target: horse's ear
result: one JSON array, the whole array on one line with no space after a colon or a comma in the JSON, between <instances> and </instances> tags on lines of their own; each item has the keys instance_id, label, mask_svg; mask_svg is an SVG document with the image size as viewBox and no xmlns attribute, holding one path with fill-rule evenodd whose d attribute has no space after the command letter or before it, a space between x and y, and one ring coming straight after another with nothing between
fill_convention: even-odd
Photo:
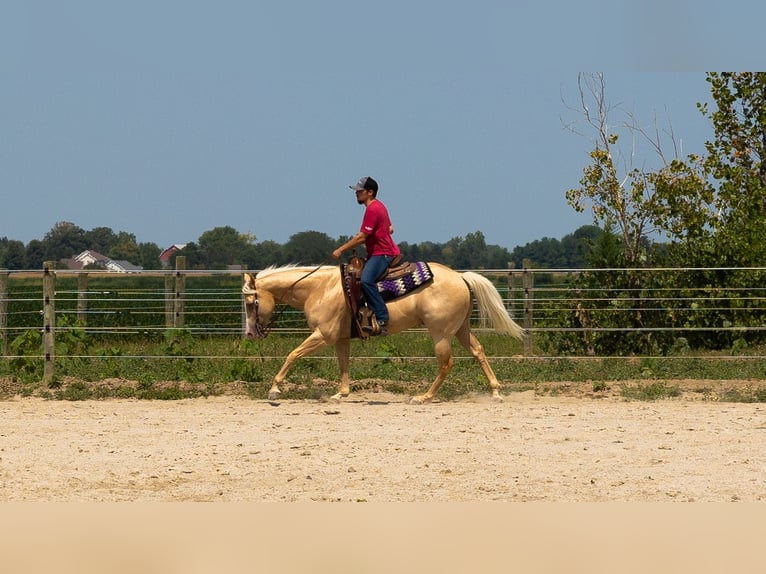
<instances>
[{"instance_id":1,"label":"horse's ear","mask_svg":"<svg viewBox=\"0 0 766 574\"><path fill-rule=\"evenodd\" d=\"M255 287L255 278L252 274L246 273L244 275L245 284L250 287L253 288Z\"/></svg>"}]
</instances>

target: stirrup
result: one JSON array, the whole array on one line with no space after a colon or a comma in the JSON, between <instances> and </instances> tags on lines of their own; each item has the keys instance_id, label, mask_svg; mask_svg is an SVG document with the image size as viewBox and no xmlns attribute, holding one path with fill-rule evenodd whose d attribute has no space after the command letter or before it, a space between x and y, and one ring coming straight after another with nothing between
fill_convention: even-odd
<instances>
[{"instance_id":1,"label":"stirrup","mask_svg":"<svg viewBox=\"0 0 766 574\"><path fill-rule=\"evenodd\" d=\"M372 324L362 326L362 330L372 336L384 336L388 335L387 322L378 322L375 316L371 317Z\"/></svg>"}]
</instances>

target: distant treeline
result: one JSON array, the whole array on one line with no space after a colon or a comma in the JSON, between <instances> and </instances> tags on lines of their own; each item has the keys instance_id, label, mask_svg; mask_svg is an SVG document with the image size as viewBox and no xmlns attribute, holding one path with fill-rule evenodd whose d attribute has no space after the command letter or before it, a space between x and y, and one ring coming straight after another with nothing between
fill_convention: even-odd
<instances>
[{"instance_id":1,"label":"distant treeline","mask_svg":"<svg viewBox=\"0 0 766 574\"><path fill-rule=\"evenodd\" d=\"M188 242L165 263L159 257L168 246L137 242L136 235L123 231L115 232L105 226L87 231L70 222L59 222L40 240L33 240L26 244L21 241L0 237L0 268L12 270L40 270L45 261L56 261L63 267L63 262L87 250L95 251L111 259L127 261L148 271L174 265L174 257L185 256L187 269L223 269L235 264L251 270L290 263L314 264L327 263L333 250L347 240L348 236L333 238L318 231L305 231L294 234L283 244L268 240L259 242L253 235L241 233L229 226L217 227L203 233L196 242ZM545 237L509 251L506 247L486 243L484 234L479 231L441 243L432 242L412 243L402 241L399 245L406 259L439 262L456 269L505 269L510 265L520 268L524 259L529 259L532 265L539 268L582 268L587 266L586 258L592 246L603 232L600 228L589 224L559 239ZM358 250L359 255L365 256L363 247Z\"/></svg>"}]
</instances>

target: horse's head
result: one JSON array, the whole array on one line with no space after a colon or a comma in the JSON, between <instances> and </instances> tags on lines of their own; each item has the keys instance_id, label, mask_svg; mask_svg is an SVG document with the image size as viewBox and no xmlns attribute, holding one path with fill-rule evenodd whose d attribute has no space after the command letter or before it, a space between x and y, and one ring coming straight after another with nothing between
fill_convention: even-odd
<instances>
[{"instance_id":1,"label":"horse's head","mask_svg":"<svg viewBox=\"0 0 766 574\"><path fill-rule=\"evenodd\" d=\"M261 339L267 337L270 327L270 321L275 305L275 300L272 294L268 291L264 289L256 291L256 276L251 274L245 274L242 290L244 298L246 321L246 327L245 336L249 339Z\"/></svg>"}]
</instances>

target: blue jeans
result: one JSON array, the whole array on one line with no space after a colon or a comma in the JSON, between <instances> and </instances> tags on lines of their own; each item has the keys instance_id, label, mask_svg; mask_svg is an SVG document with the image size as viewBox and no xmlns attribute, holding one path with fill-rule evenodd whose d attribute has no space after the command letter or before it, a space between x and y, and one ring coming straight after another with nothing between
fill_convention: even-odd
<instances>
[{"instance_id":1,"label":"blue jeans","mask_svg":"<svg viewBox=\"0 0 766 574\"><path fill-rule=\"evenodd\" d=\"M363 269L361 277L362 288L368 305L372 310L378 322L388 322L389 318L388 310L376 284L378 279L386 270L393 258L392 256L387 256L379 255L368 258Z\"/></svg>"}]
</instances>

